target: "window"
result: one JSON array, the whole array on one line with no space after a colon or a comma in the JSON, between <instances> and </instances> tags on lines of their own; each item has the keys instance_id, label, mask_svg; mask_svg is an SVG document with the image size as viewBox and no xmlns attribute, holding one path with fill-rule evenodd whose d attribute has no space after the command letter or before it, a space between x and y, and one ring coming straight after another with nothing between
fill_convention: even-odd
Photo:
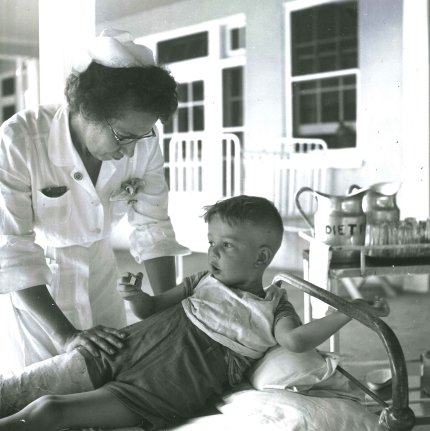
<instances>
[{"instance_id":1,"label":"window","mask_svg":"<svg viewBox=\"0 0 430 431\"><path fill-rule=\"evenodd\" d=\"M353 1L339 1L291 11L290 18L291 74L290 78L292 106L292 117L290 125L293 136L321 138L327 142L329 148L347 148L356 146L356 134L358 47L357 39L358 25L357 3Z\"/></svg>"},{"instance_id":2,"label":"window","mask_svg":"<svg viewBox=\"0 0 430 431\"><path fill-rule=\"evenodd\" d=\"M12 116L17 112L16 87L16 80L15 73L6 73L0 76L1 85L0 86L0 124L8 119Z\"/></svg>"},{"instance_id":3,"label":"window","mask_svg":"<svg viewBox=\"0 0 430 431\"><path fill-rule=\"evenodd\" d=\"M243 126L243 69L242 65L237 67L223 69L222 73L223 93L223 127Z\"/></svg>"},{"instance_id":4,"label":"window","mask_svg":"<svg viewBox=\"0 0 430 431\"><path fill-rule=\"evenodd\" d=\"M173 121L166 125L164 131L165 133L180 132L180 133L187 132L204 131L204 82L201 80L178 84L178 110Z\"/></svg>"},{"instance_id":5,"label":"window","mask_svg":"<svg viewBox=\"0 0 430 431\"><path fill-rule=\"evenodd\" d=\"M5 121L11 117L16 113L16 109L15 105L6 105L8 106L3 106L2 111L2 120Z\"/></svg>"},{"instance_id":6,"label":"window","mask_svg":"<svg viewBox=\"0 0 430 431\"><path fill-rule=\"evenodd\" d=\"M2 96L7 96L14 95L15 93L15 77L9 77L2 80Z\"/></svg>"},{"instance_id":7,"label":"window","mask_svg":"<svg viewBox=\"0 0 430 431\"><path fill-rule=\"evenodd\" d=\"M169 122L160 126L160 134L165 162L165 176L172 190L181 190L181 184L189 183L187 175L192 172L198 176L193 180L199 192L204 189L217 190L218 195L228 195L239 192L238 178L241 171L238 166L241 160L244 134L244 70L246 61L245 40L245 16L240 14L220 19L206 22L189 27L180 28L161 34L155 34L139 41L153 49L156 54L157 61L168 67L178 84L178 109ZM235 137L225 135L234 133ZM182 174L186 175L182 182Z\"/></svg>"},{"instance_id":8,"label":"window","mask_svg":"<svg viewBox=\"0 0 430 431\"><path fill-rule=\"evenodd\" d=\"M228 57L236 55L244 55L246 46L246 29L245 25L229 25L224 28L224 57Z\"/></svg>"},{"instance_id":9,"label":"window","mask_svg":"<svg viewBox=\"0 0 430 431\"><path fill-rule=\"evenodd\" d=\"M242 128L244 124L244 114L243 110L244 102L244 78L243 80L244 69L243 65L230 68L226 68L222 70L223 113L223 129L229 128L229 133L233 133L238 137L241 144L241 148L243 148L243 132ZM235 166L234 162L235 158L240 158L242 154L235 154L234 147L229 147L223 142L222 154L223 160L223 172L230 170L233 177L235 174ZM224 196L233 195L234 193L233 184L227 184L226 177L223 175L223 192ZM226 165L230 162L230 166Z\"/></svg>"},{"instance_id":10,"label":"window","mask_svg":"<svg viewBox=\"0 0 430 431\"><path fill-rule=\"evenodd\" d=\"M163 64L172 63L207 56L208 54L208 32L202 32L159 42L157 45L157 53L158 61Z\"/></svg>"}]
</instances>

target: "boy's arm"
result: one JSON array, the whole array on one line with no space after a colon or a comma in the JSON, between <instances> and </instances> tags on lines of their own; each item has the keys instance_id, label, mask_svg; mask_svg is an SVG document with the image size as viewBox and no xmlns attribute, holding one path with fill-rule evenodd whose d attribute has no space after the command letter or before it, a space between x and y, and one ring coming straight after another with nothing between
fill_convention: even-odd
<instances>
[{"instance_id":1,"label":"boy's arm","mask_svg":"<svg viewBox=\"0 0 430 431\"><path fill-rule=\"evenodd\" d=\"M139 273L135 276L129 272L127 276L122 276L118 284L118 291L124 300L129 301L132 312L139 318L144 319L155 313L163 310L178 303L186 297L184 284L182 283L158 295L152 296L146 293L141 290L143 273Z\"/></svg>"},{"instance_id":2,"label":"boy's arm","mask_svg":"<svg viewBox=\"0 0 430 431\"><path fill-rule=\"evenodd\" d=\"M337 311L320 319L314 320L306 324L298 326L294 318L282 318L276 323L274 331L275 338L280 345L293 352L304 352L315 348L344 326L351 318Z\"/></svg>"},{"instance_id":3,"label":"boy's arm","mask_svg":"<svg viewBox=\"0 0 430 431\"><path fill-rule=\"evenodd\" d=\"M339 330L352 319L344 314L336 310L320 319L314 320L306 324L299 326L294 318L281 318L276 324L274 330L275 338L280 345L291 351L300 353L310 350L318 346ZM351 302L356 306L376 316L383 317L389 315L389 307L386 301L382 298L375 297L370 303L362 299L356 299Z\"/></svg>"}]
</instances>

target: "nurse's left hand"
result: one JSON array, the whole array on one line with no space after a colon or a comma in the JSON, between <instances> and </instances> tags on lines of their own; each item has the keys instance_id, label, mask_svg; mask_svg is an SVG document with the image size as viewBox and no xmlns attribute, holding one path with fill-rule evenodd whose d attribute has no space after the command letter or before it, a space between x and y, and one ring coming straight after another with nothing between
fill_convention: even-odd
<instances>
[{"instance_id":1,"label":"nurse's left hand","mask_svg":"<svg viewBox=\"0 0 430 431\"><path fill-rule=\"evenodd\" d=\"M120 330L100 325L86 330L77 331L69 337L65 343L64 347L66 351L70 351L80 346L85 348L89 353L95 357L100 357L100 349L108 354L113 355L119 350L123 348L124 344L122 340L126 337L126 333Z\"/></svg>"}]
</instances>

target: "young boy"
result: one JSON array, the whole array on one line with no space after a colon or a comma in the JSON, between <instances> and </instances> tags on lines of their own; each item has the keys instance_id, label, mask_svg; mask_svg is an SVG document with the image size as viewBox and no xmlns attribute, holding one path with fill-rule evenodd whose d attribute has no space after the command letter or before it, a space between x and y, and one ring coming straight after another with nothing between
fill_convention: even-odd
<instances>
[{"instance_id":1,"label":"young boy","mask_svg":"<svg viewBox=\"0 0 430 431\"><path fill-rule=\"evenodd\" d=\"M100 357L95 357L82 350L94 390L77 394L44 396L32 402L20 411L0 421L0 430L50 431L70 427L114 427L141 426L145 429L157 429L197 415L230 386L240 382L249 367L271 347L278 344L298 353L313 349L348 322L350 318L337 311L317 321L302 325L292 305L288 302L285 291L273 285L263 290L262 275L281 245L283 234L282 219L273 204L261 197L237 196L206 207L205 220L208 224L208 271L186 278L183 283L160 295L151 296L141 291L141 276L133 283L129 274L120 280L119 290L124 299L128 300L135 314L144 320L123 329L127 335L124 348L114 356L102 353Z\"/></svg>"}]
</instances>

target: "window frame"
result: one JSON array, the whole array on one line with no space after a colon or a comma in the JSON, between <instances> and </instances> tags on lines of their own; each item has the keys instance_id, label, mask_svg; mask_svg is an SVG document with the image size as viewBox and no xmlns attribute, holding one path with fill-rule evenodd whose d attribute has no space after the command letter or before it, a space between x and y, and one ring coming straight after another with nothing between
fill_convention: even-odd
<instances>
[{"instance_id":1,"label":"window frame","mask_svg":"<svg viewBox=\"0 0 430 431\"><path fill-rule=\"evenodd\" d=\"M231 29L245 27L246 33L246 21L245 14L241 14L231 15L220 19L210 20L197 24L156 33L149 35L136 38L136 43L141 43L153 50L154 54L156 54L157 43L168 40L185 36L204 31L208 31L208 56L173 63L167 66L168 69L184 70L189 65L194 64L196 70L202 70L209 65L218 69L218 76L212 83L214 89L207 89L212 92L207 94L205 89L205 100L217 100L214 104L205 104L205 119L210 117L211 121L205 122L204 132L211 133L232 133L236 132L244 134L246 125L231 127L223 127L223 108L216 112L212 111L210 106L222 106L222 77L223 69L239 66L246 68L246 47L235 50L226 50L226 44L228 41ZM164 126L159 122L158 127L160 134L160 143L164 138ZM246 101L244 100L244 111L246 108ZM244 81L246 76L244 72Z\"/></svg>"},{"instance_id":2,"label":"window frame","mask_svg":"<svg viewBox=\"0 0 430 431\"><path fill-rule=\"evenodd\" d=\"M14 113L18 112L17 99L17 83L16 76L15 72L6 72L0 73L0 124L4 122L8 118L3 118L3 109L9 107L14 106ZM14 92L7 95L3 95L3 81L8 79L14 79Z\"/></svg>"},{"instance_id":3,"label":"window frame","mask_svg":"<svg viewBox=\"0 0 430 431\"><path fill-rule=\"evenodd\" d=\"M223 32L223 36L224 45L223 50L224 58L235 56L246 56L246 27L244 18L242 19L236 19L232 21L227 23L221 31ZM240 47L236 49L231 48L232 37L231 32L236 29L240 31L243 29L245 33L244 35L245 43L245 47Z\"/></svg>"},{"instance_id":4,"label":"window frame","mask_svg":"<svg viewBox=\"0 0 430 431\"><path fill-rule=\"evenodd\" d=\"M328 149L328 155L332 154L333 163L337 164L337 160L344 167L346 162L349 167L358 167L362 165L362 157L359 156L360 152L360 141L359 137L360 133L360 76L359 63L357 68L351 68L326 72L321 72L303 75L292 76L292 55L291 44L292 36L291 13L299 10L326 4L339 3L344 3L351 0L292 0L284 3L284 17L285 39L284 41L285 51L285 128L287 137L293 137L294 123L293 83L336 77L351 75L355 75L356 79L356 119L355 123L356 135L356 146L351 148ZM358 47L360 32L358 27ZM359 2L356 0L358 7Z\"/></svg>"}]
</instances>

